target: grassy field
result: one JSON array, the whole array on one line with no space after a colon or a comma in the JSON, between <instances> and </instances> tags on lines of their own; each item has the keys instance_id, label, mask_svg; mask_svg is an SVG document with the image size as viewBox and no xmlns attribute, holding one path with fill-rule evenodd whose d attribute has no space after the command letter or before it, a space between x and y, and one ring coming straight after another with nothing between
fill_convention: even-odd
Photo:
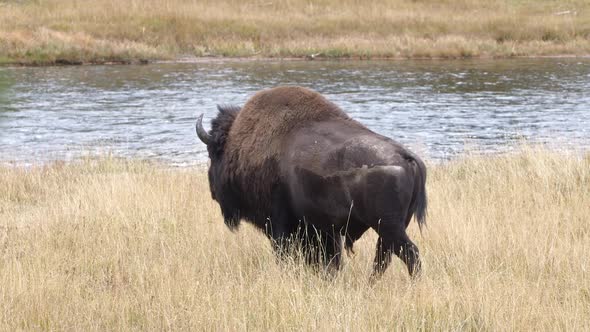
<instances>
[{"instance_id":1,"label":"grassy field","mask_svg":"<svg viewBox=\"0 0 590 332\"><path fill-rule=\"evenodd\" d=\"M590 55L590 2L585 0L377 0L368 2L356 0L257 0L253 1L221 0L212 1L168 0L119 1L111 0L82 1L78 0L0 0L0 63L43 64L96 62L122 62L157 59L176 59L184 57L220 56L243 57L304 57L313 55L330 58L441 58L496 56Z\"/></svg>"},{"instance_id":2,"label":"grassy field","mask_svg":"<svg viewBox=\"0 0 590 332\"><path fill-rule=\"evenodd\" d=\"M425 272L419 281L410 282L405 267L397 259L380 281L370 286L368 282L376 236L367 234L356 247L356 257L346 259L343 271L333 280L327 280L294 262L277 265L267 239L249 226L234 234L227 230L208 191L205 172L194 169L167 169L158 165L109 158L26 169L0 166L0 330L30 329L53 330L340 330L506 330L577 331L590 330L590 157L535 149L525 149L515 154L490 157L474 156L432 167L428 183L430 203L429 226L421 237L414 222L409 231L423 254Z\"/></svg>"}]
</instances>

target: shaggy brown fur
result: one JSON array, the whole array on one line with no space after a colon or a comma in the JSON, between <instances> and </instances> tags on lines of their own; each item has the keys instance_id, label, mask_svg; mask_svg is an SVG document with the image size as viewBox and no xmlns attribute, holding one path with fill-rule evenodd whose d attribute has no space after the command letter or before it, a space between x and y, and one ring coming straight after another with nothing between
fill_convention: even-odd
<instances>
[{"instance_id":1,"label":"shaggy brown fur","mask_svg":"<svg viewBox=\"0 0 590 332\"><path fill-rule=\"evenodd\" d=\"M247 170L252 166L257 166L270 157L277 156L280 152L281 137L285 137L292 130L312 122L324 121L337 118L353 121L337 106L326 99L317 92L301 87L279 87L259 92L249 99L239 113L229 135L228 146L232 148L225 153L248 156L248 158L240 158L249 163L256 163L252 165L240 165Z\"/></svg>"},{"instance_id":2,"label":"shaggy brown fur","mask_svg":"<svg viewBox=\"0 0 590 332\"><path fill-rule=\"evenodd\" d=\"M210 132L206 133L202 126L202 115L197 121L197 135L208 147L210 160L209 177L213 198L218 201L226 224L234 230L243 218L263 230L272 242L277 254L282 255L294 243L304 249L306 261L313 264L323 262L328 269L337 269L340 265L343 234L346 239L346 247L351 250L353 243L371 228L380 235L374 265L374 275L379 275L386 269L393 253L405 262L411 275L416 275L420 270L419 250L406 235L405 229L414 214L419 224L424 224L427 200L425 188L426 170L422 160L393 140L377 134L350 118L339 108L316 92L300 87L279 87L257 93L240 109L232 107L221 107Z\"/></svg>"},{"instance_id":3,"label":"shaggy brown fur","mask_svg":"<svg viewBox=\"0 0 590 332\"><path fill-rule=\"evenodd\" d=\"M238 114L231 129L226 142L225 159L229 166L225 168L236 173L226 175L247 192L251 193L252 199L258 202L270 202L271 188L267 184L277 182L279 175L278 162L283 148L281 144L285 143L282 137L286 137L292 130L305 126L309 123L334 119L340 119L361 126L354 120L350 118L337 106L329 101L317 92L301 87L282 86L259 92L249 99Z\"/></svg>"}]
</instances>

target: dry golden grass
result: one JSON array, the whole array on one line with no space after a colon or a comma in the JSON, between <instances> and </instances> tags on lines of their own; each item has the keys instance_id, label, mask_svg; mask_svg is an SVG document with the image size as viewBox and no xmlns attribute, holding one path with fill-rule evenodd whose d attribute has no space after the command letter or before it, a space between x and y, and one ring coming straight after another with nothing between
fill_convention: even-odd
<instances>
[{"instance_id":1,"label":"dry golden grass","mask_svg":"<svg viewBox=\"0 0 590 332\"><path fill-rule=\"evenodd\" d=\"M32 63L124 61L142 59L171 59L186 56L231 56L298 57L319 53L325 57L377 57L381 58L428 57L449 57L590 54L590 2L583 0L422 0L418 1L392 0L361 1L357 0L260 0L252 1L220 0L212 1L164 0L123 1L109 0L84 1L76 0L48 0L28 1L0 0L0 63Z\"/></svg>"},{"instance_id":2,"label":"dry golden grass","mask_svg":"<svg viewBox=\"0 0 590 332\"><path fill-rule=\"evenodd\" d=\"M430 203L428 228L421 237L414 222L409 231L422 251L425 271L421 279L411 283L403 266L398 259L376 285L367 284L376 236L367 234L357 245L357 256L345 260L343 271L330 281L295 263L276 264L267 238L249 226L234 234L225 228L216 205L210 198L206 176L202 170L172 170L142 162L108 158L25 169L0 166L0 330L30 329L55 330L364 330L546 330L585 331L590 330L590 157L537 149L526 149L515 154L490 157L472 157L431 167L428 183Z\"/></svg>"}]
</instances>

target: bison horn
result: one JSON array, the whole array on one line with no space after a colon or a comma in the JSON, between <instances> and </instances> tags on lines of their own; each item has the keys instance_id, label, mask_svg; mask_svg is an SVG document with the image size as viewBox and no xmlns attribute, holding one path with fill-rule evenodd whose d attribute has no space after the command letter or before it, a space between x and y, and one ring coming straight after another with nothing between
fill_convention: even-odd
<instances>
[{"instance_id":1,"label":"bison horn","mask_svg":"<svg viewBox=\"0 0 590 332\"><path fill-rule=\"evenodd\" d=\"M211 139L211 135L204 129L202 124L203 114L202 114L198 117L196 125L196 131L197 135L201 141L207 145L208 145Z\"/></svg>"}]
</instances>

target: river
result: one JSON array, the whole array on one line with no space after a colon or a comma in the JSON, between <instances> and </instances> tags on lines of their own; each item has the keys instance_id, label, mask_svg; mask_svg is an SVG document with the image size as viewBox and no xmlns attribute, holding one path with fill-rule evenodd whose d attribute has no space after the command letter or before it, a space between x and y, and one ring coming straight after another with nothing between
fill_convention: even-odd
<instances>
[{"instance_id":1,"label":"river","mask_svg":"<svg viewBox=\"0 0 590 332\"><path fill-rule=\"evenodd\" d=\"M55 160L74 160L82 155L111 153L115 156L158 160L173 166L186 166L204 163L207 159L205 146L197 140L194 130L196 116L205 112L205 128L216 113L216 104L243 104L255 91L279 85L300 85L315 89L337 104L353 117L375 131L405 144L428 160L448 160L467 152L492 153L510 150L523 143L544 144L557 149L588 149L590 145L590 58L529 58L496 60L382 61L198 61L191 63L159 63L144 65L79 66L63 67L0 67L0 163L23 165L40 164Z\"/></svg>"}]
</instances>

